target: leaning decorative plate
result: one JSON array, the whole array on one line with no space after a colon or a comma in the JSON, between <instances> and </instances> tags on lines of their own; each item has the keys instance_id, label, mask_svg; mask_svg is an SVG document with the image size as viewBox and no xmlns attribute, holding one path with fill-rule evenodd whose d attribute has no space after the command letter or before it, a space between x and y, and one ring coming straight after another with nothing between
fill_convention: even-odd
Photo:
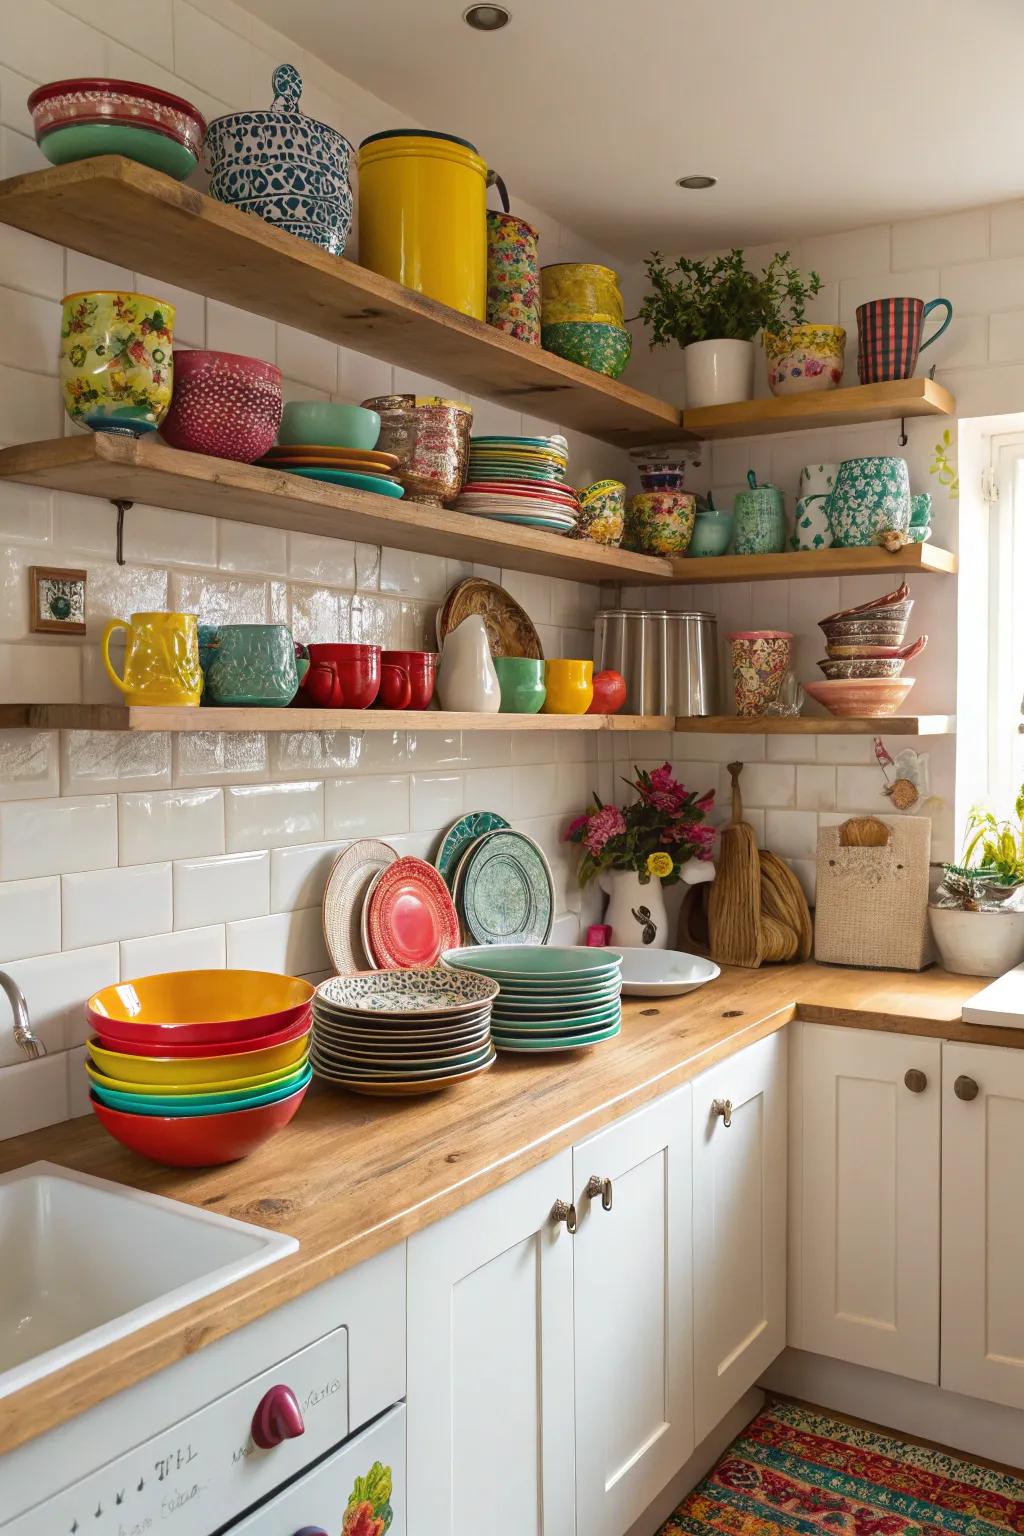
<instances>
[{"instance_id":1,"label":"leaning decorative plate","mask_svg":"<svg viewBox=\"0 0 1024 1536\"><path fill-rule=\"evenodd\" d=\"M546 857L535 841L524 834L509 829L493 831L483 836L468 857L461 883L462 909L467 928L477 944L544 944L549 936L553 920L554 900L553 878Z\"/></svg>"},{"instance_id":2,"label":"leaning decorative plate","mask_svg":"<svg viewBox=\"0 0 1024 1536\"><path fill-rule=\"evenodd\" d=\"M484 834L497 829L507 829L510 823L499 814L492 811L480 811L461 816L445 833L434 859L434 865L451 891L455 869L460 859L471 843Z\"/></svg>"},{"instance_id":3,"label":"leaning decorative plate","mask_svg":"<svg viewBox=\"0 0 1024 1536\"><path fill-rule=\"evenodd\" d=\"M634 947L623 947L622 952L622 993L641 996L672 996L686 993L720 976L720 968L707 958L685 952Z\"/></svg>"},{"instance_id":4,"label":"leaning decorative plate","mask_svg":"<svg viewBox=\"0 0 1024 1536\"><path fill-rule=\"evenodd\" d=\"M376 839L361 839L351 844L339 855L330 872L324 894L322 909L322 920L325 943L335 970L340 973L365 970L371 963L361 940L360 921L366 894L375 876L398 859L398 854L390 845Z\"/></svg>"},{"instance_id":5,"label":"leaning decorative plate","mask_svg":"<svg viewBox=\"0 0 1024 1536\"><path fill-rule=\"evenodd\" d=\"M399 858L378 876L366 902L368 944L373 958L384 969L434 966L443 951L457 942L460 930L457 915L445 882L433 867L417 857Z\"/></svg>"},{"instance_id":6,"label":"leaning decorative plate","mask_svg":"<svg viewBox=\"0 0 1024 1536\"><path fill-rule=\"evenodd\" d=\"M461 1014L477 1011L481 1003L492 1001L499 991L498 984L487 977L467 971L454 971L444 965L430 969L403 971L367 971L331 978L321 983L316 990L316 998L359 1014Z\"/></svg>"},{"instance_id":7,"label":"leaning decorative plate","mask_svg":"<svg viewBox=\"0 0 1024 1536\"><path fill-rule=\"evenodd\" d=\"M476 614L484 619L492 656L523 657L540 660L545 658L538 633L525 611L501 586L481 578L468 578L450 590L437 617L437 638L440 646L448 633L459 625L465 617Z\"/></svg>"}]
</instances>

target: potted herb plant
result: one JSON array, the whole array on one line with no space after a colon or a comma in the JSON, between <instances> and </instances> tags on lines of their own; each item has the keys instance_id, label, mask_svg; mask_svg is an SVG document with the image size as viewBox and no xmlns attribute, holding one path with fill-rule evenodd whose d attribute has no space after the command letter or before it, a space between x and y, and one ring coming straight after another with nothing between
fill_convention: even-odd
<instances>
[{"instance_id":1,"label":"potted herb plant","mask_svg":"<svg viewBox=\"0 0 1024 1536\"><path fill-rule=\"evenodd\" d=\"M747 268L743 250L733 249L729 254L699 261L682 256L671 266L655 251L645 264L651 288L637 315L650 327L652 348L676 343L683 348L687 406L692 408L750 399L753 393L754 339L761 330L769 334L786 333L803 322L807 300L819 292L823 283L816 272L805 277L790 264L789 251L777 253L759 274Z\"/></svg>"},{"instance_id":2,"label":"potted herb plant","mask_svg":"<svg viewBox=\"0 0 1024 1536\"><path fill-rule=\"evenodd\" d=\"M997 820L992 811L982 806L973 806L968 819L960 865L946 864L938 898L928 908L931 927L945 970L968 975L999 976L1024 960L1024 785L1014 804L1014 820Z\"/></svg>"},{"instance_id":3,"label":"potted herb plant","mask_svg":"<svg viewBox=\"0 0 1024 1536\"><path fill-rule=\"evenodd\" d=\"M595 878L610 899L605 920L612 928L614 943L640 947L668 947L668 931L662 888L682 881L692 884L713 878L712 851L716 830L704 820L714 804L714 790L699 795L676 780L668 763L652 771L635 769L636 779L625 779L637 798L622 807L604 805L596 793L586 811L570 824L564 838L583 847L579 870L580 886Z\"/></svg>"}]
</instances>

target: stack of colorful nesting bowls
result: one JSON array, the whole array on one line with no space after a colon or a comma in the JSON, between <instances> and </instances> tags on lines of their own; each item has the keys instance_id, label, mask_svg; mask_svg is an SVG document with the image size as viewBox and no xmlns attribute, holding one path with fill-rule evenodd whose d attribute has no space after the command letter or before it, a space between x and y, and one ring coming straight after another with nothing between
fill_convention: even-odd
<instances>
[{"instance_id":1,"label":"stack of colorful nesting bowls","mask_svg":"<svg viewBox=\"0 0 1024 1536\"><path fill-rule=\"evenodd\" d=\"M623 303L616 274L611 268L589 263L558 263L541 268L542 319L541 342L545 349L591 370L616 379L624 370L631 354L631 337L623 322Z\"/></svg>"},{"instance_id":2,"label":"stack of colorful nesting bowls","mask_svg":"<svg viewBox=\"0 0 1024 1536\"><path fill-rule=\"evenodd\" d=\"M491 1031L494 1044L499 1050L521 1053L562 1052L576 1050L613 1038L621 1030L621 954L605 949L518 945L490 945L448 951L443 961L455 969L474 972L499 982L499 993L492 1006Z\"/></svg>"},{"instance_id":3,"label":"stack of colorful nesting bowls","mask_svg":"<svg viewBox=\"0 0 1024 1536\"><path fill-rule=\"evenodd\" d=\"M107 987L88 1000L85 1014L94 1034L87 1047L92 1109L106 1129L122 1144L162 1165L194 1167L223 1164L245 1157L290 1121L300 1105L312 1074L307 1061L314 987L299 978L258 971L218 970L159 974Z\"/></svg>"}]
</instances>

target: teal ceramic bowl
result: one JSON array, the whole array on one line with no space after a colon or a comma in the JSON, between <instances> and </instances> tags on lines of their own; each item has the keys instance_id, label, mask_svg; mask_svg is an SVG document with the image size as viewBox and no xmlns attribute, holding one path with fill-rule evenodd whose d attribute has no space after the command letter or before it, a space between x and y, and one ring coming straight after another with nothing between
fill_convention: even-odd
<instances>
[{"instance_id":1,"label":"teal ceramic bowl","mask_svg":"<svg viewBox=\"0 0 1024 1536\"><path fill-rule=\"evenodd\" d=\"M276 442L283 446L306 445L346 448L365 451L374 449L380 434L380 417L376 412L360 406L326 401L296 401L285 404Z\"/></svg>"},{"instance_id":2,"label":"teal ceramic bowl","mask_svg":"<svg viewBox=\"0 0 1024 1536\"><path fill-rule=\"evenodd\" d=\"M622 374L630 358L632 339L630 332L623 327L596 321L565 321L542 326L541 342L544 349L593 371L615 379Z\"/></svg>"},{"instance_id":3,"label":"teal ceramic bowl","mask_svg":"<svg viewBox=\"0 0 1024 1536\"><path fill-rule=\"evenodd\" d=\"M541 709L546 697L543 661L524 657L493 657L501 691L500 712L535 714Z\"/></svg>"},{"instance_id":4,"label":"teal ceramic bowl","mask_svg":"<svg viewBox=\"0 0 1024 1536\"><path fill-rule=\"evenodd\" d=\"M39 147L51 164L58 165L109 154L117 154L165 173L180 181L185 179L197 168L198 160L183 144L160 133L143 128L107 123L78 123L46 133L39 141Z\"/></svg>"},{"instance_id":5,"label":"teal ceramic bowl","mask_svg":"<svg viewBox=\"0 0 1024 1536\"><path fill-rule=\"evenodd\" d=\"M544 945L493 945L462 947L447 951L442 956L444 963L457 969L472 971L491 977L501 984L506 980L548 981L552 980L575 981L585 978L604 980L620 974L622 956L614 950Z\"/></svg>"},{"instance_id":6,"label":"teal ceramic bowl","mask_svg":"<svg viewBox=\"0 0 1024 1536\"><path fill-rule=\"evenodd\" d=\"M719 512L698 512L695 518L693 531L686 554L691 557L717 556L726 553L732 537L733 525L733 517L731 513Z\"/></svg>"},{"instance_id":7,"label":"teal ceramic bowl","mask_svg":"<svg viewBox=\"0 0 1024 1536\"><path fill-rule=\"evenodd\" d=\"M237 1094L202 1094L175 1096L144 1095L110 1090L94 1082L90 1090L100 1102L111 1108L126 1112L164 1117L196 1116L251 1109L274 1103L306 1087L312 1076L312 1068L306 1064L302 1070L272 1088L257 1092L241 1092Z\"/></svg>"}]
</instances>

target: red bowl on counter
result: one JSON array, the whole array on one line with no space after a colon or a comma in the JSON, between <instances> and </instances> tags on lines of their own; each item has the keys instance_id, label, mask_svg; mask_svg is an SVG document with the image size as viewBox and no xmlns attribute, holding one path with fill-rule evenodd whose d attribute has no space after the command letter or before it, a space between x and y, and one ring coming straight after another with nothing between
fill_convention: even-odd
<instances>
[{"instance_id":1,"label":"red bowl on counter","mask_svg":"<svg viewBox=\"0 0 1024 1536\"><path fill-rule=\"evenodd\" d=\"M308 1018L315 988L305 980L270 972L238 970L195 970L160 974L110 985L90 998L85 1009L87 1021L102 1042L117 1048L133 1050L142 1045L162 1047L155 1054L167 1054L163 1048L244 1042L252 1050L254 1040L285 1030Z\"/></svg>"},{"instance_id":2,"label":"red bowl on counter","mask_svg":"<svg viewBox=\"0 0 1024 1536\"><path fill-rule=\"evenodd\" d=\"M190 1117L153 1116L112 1109L90 1095L91 1107L102 1125L122 1145L156 1163L176 1167L209 1167L236 1161L250 1154L290 1122L297 1111L308 1089L308 1083L293 1094L276 1102L252 1108Z\"/></svg>"},{"instance_id":3,"label":"red bowl on counter","mask_svg":"<svg viewBox=\"0 0 1024 1536\"><path fill-rule=\"evenodd\" d=\"M172 1060L234 1055L256 1052L288 1044L307 1036L311 1030L312 1014L311 1008L288 1028L260 1037L217 1043L173 1045L156 1041L120 1040L106 1032L96 1037L100 1045L109 1049L140 1057ZM103 1030L108 1031L109 1027L105 1022Z\"/></svg>"},{"instance_id":4,"label":"red bowl on counter","mask_svg":"<svg viewBox=\"0 0 1024 1536\"><path fill-rule=\"evenodd\" d=\"M283 407L281 372L275 365L254 357L209 350L175 350L173 394L168 415L158 430L173 448L248 463L262 457L276 438Z\"/></svg>"}]
</instances>

